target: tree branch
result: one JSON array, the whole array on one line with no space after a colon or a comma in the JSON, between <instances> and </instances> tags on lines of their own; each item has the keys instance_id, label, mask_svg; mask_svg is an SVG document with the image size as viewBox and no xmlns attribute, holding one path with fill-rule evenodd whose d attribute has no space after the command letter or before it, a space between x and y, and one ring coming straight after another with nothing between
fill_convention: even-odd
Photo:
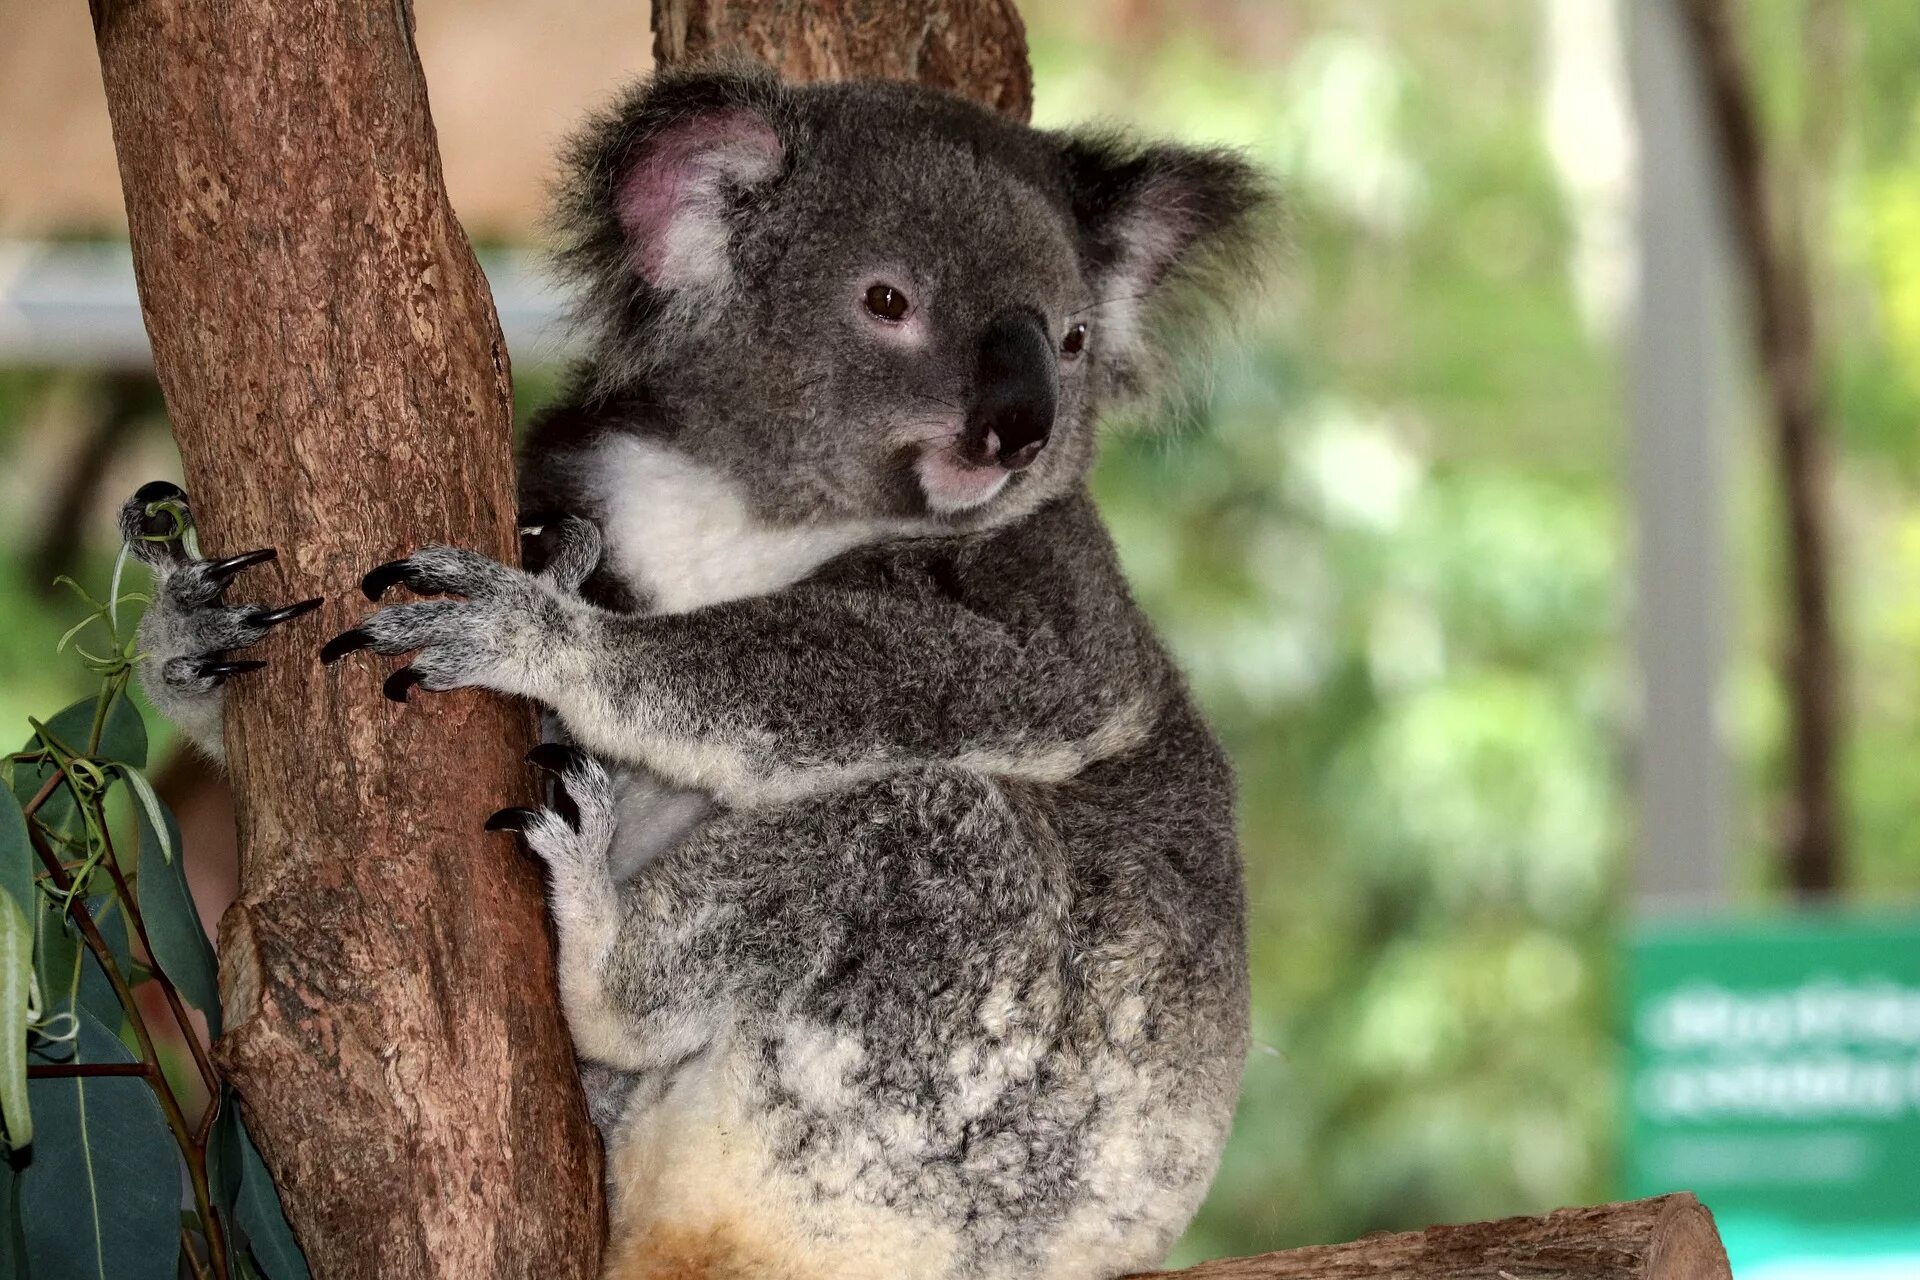
<instances>
[{"instance_id":1,"label":"tree branch","mask_svg":"<svg viewBox=\"0 0 1920 1280\"><path fill-rule=\"evenodd\" d=\"M897 0L880 6L858 0L656 0L653 11L656 63L663 66L723 55L745 55L766 63L791 82L878 78L914 81L957 92L1024 122L1032 112L1032 84L1023 23L1013 0Z\"/></svg>"},{"instance_id":2,"label":"tree branch","mask_svg":"<svg viewBox=\"0 0 1920 1280\"><path fill-rule=\"evenodd\" d=\"M364 666L325 673L313 660L319 639L353 621L353 585L369 566L425 543L459 543L508 560L516 555L507 361L487 289L446 200L407 3L377 0L315 5L269 0L93 0L92 8L145 315L198 523L210 555L272 544L283 554L235 588L273 602L327 594L327 609L261 644L270 666L230 688L225 729L240 826L241 895L222 922L222 997L228 1029L215 1053L236 1089L316 1276L473 1279L595 1276L603 1218L596 1149L559 1013L540 886L525 859L480 832L489 811L533 796L521 755L534 738L528 709L468 692L394 708Z\"/></svg>"},{"instance_id":3,"label":"tree branch","mask_svg":"<svg viewBox=\"0 0 1920 1280\"><path fill-rule=\"evenodd\" d=\"M1710 1213L1691 1194L1679 1193L1654 1198L1467 1225L1434 1227L1418 1232L1373 1235L1353 1242L1208 1263L1175 1273L1154 1273L1175 1280L1545 1280L1731 1280L1728 1262Z\"/></svg>"},{"instance_id":4,"label":"tree branch","mask_svg":"<svg viewBox=\"0 0 1920 1280\"><path fill-rule=\"evenodd\" d=\"M1843 732L1840 657L1832 611L1828 451L1824 392L1807 251L1795 218L1780 216L1776 204L1785 191L1773 176L1737 26L1737 8L1722 0L1686 0L1681 8L1722 161L1736 248L1749 286L1753 334L1774 429L1775 459L1785 512L1789 584L1783 676L1790 710L1792 798L1783 844L1786 881L1800 897L1824 897L1841 885L1844 853L1837 759Z\"/></svg>"}]
</instances>

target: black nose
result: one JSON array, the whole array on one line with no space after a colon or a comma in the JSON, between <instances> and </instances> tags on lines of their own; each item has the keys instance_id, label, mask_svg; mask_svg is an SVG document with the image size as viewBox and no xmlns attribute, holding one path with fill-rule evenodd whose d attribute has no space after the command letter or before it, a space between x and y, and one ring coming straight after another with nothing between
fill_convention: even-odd
<instances>
[{"instance_id":1,"label":"black nose","mask_svg":"<svg viewBox=\"0 0 1920 1280\"><path fill-rule=\"evenodd\" d=\"M967 417L963 446L970 460L981 466L995 461L1014 471L1030 464L1046 444L1054 422L1057 404L1057 362L1044 317L1033 307L1016 307L1000 312L986 326L979 341L974 400Z\"/></svg>"}]
</instances>

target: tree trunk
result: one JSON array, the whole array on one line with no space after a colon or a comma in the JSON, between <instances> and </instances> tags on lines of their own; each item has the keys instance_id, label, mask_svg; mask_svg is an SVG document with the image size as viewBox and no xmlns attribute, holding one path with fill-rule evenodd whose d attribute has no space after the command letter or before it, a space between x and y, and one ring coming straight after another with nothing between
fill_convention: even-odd
<instances>
[{"instance_id":1,"label":"tree trunk","mask_svg":"<svg viewBox=\"0 0 1920 1280\"><path fill-rule=\"evenodd\" d=\"M365 611L354 585L370 566L426 543L458 543L511 561L516 555L508 364L489 293L446 199L406 1L92 0L147 329L208 554L277 545L282 556L236 584L235 597L282 602L325 593L328 607L262 644L268 667L231 685L225 728L240 825L241 895L222 922L222 988L228 1029L219 1049L316 1276L468 1279L593 1276L602 1232L597 1153L559 1011L538 877L506 841L481 834L488 812L534 795L520 756L535 736L530 709L472 691L392 705L364 664L321 669L314 649Z\"/></svg>"},{"instance_id":2,"label":"tree trunk","mask_svg":"<svg viewBox=\"0 0 1920 1280\"><path fill-rule=\"evenodd\" d=\"M1754 90L1736 25L1739 7L1722 0L1685 0L1682 10L1719 148L1736 246L1748 281L1754 339L1774 427L1776 463L1786 521L1785 546L1789 583L1783 675L1790 715L1791 793L1783 842L1785 880L1798 897L1827 898L1842 884L1844 859L1837 755L1843 738L1840 657L1832 611L1828 453L1825 406L1810 266L1799 219L1778 216L1776 202L1786 195L1771 173Z\"/></svg>"},{"instance_id":3,"label":"tree trunk","mask_svg":"<svg viewBox=\"0 0 1920 1280\"><path fill-rule=\"evenodd\" d=\"M1032 78L1027 56L1024 25L1012 0L654 0L655 62L661 66L721 55L748 55L772 66L791 82L877 78L916 81L962 94L1017 119L1027 121L1032 109Z\"/></svg>"},{"instance_id":4,"label":"tree trunk","mask_svg":"<svg viewBox=\"0 0 1920 1280\"><path fill-rule=\"evenodd\" d=\"M1366 1237L1358 1241L1208 1263L1176 1273L1155 1273L1180 1280L1730 1280L1729 1266L1710 1213L1690 1194L1683 1193L1588 1208L1562 1209L1546 1215Z\"/></svg>"}]
</instances>

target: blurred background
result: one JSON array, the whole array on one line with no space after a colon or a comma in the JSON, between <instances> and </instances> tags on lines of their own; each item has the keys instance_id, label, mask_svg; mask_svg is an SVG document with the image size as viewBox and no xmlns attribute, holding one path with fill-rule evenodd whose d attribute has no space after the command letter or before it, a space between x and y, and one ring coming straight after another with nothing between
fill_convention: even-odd
<instances>
[{"instance_id":1,"label":"blurred background","mask_svg":"<svg viewBox=\"0 0 1920 1280\"><path fill-rule=\"evenodd\" d=\"M1920 7L1907 0L1751 0L1705 35L1664 0L1024 0L1042 125L1110 117L1159 133L1244 146L1281 176L1294 201L1294 252L1262 318L1222 346L1167 422L1118 424L1097 486L1139 593L1179 652L1239 763L1252 910L1257 1038L1236 1135L1183 1260L1691 1187L1719 1212L1741 1276L1920 1274L1920 831ZM105 584L117 505L141 481L179 474L133 304L116 173L85 7L0 0L0 727L50 712L93 686L56 639L82 612L53 577ZM550 153L571 122L650 62L645 4L416 0L419 32L453 202L484 255L506 318L523 412L553 390L563 349L533 254ZM231 892L231 820L216 777L178 757L162 769L207 912Z\"/></svg>"}]
</instances>

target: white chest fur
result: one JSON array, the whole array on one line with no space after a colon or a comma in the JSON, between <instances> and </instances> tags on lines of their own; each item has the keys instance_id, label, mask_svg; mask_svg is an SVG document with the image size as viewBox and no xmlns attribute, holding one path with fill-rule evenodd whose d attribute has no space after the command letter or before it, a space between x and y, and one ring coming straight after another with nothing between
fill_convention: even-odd
<instances>
[{"instance_id":1,"label":"white chest fur","mask_svg":"<svg viewBox=\"0 0 1920 1280\"><path fill-rule=\"evenodd\" d=\"M607 442L589 464L587 480L600 497L611 565L617 573L646 592L656 613L684 612L706 605L769 593L799 580L837 554L880 537L888 530L878 523L851 521L802 525L770 525L757 517L729 478L667 446L623 436Z\"/></svg>"}]
</instances>

